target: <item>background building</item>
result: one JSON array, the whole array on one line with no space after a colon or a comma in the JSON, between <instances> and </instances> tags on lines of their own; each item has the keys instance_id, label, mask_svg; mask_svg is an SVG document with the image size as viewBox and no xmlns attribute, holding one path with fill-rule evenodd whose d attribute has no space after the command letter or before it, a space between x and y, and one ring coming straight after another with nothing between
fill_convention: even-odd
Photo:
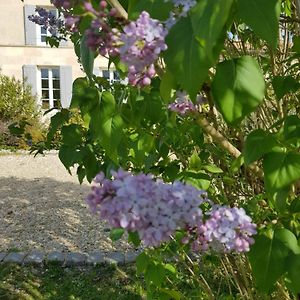
<instances>
[{"instance_id":1,"label":"background building","mask_svg":"<svg viewBox=\"0 0 300 300\"><path fill-rule=\"evenodd\" d=\"M70 103L72 92L72 83L75 78L83 75L71 42L61 42L59 48L52 48L46 44L45 39L48 33L44 29L28 20L28 16L34 14L36 6L54 10L55 13L55 8L50 4L50 0L17 0L8 1L0 0L0 26L1 30L0 41L0 65L1 73L8 76L13 76L20 80L26 80L32 87L33 94L37 96L38 104L45 109L62 106L63 107L68 107ZM107 59L100 57L95 60L95 74L104 76L112 79L114 72L107 70Z\"/></svg>"}]
</instances>

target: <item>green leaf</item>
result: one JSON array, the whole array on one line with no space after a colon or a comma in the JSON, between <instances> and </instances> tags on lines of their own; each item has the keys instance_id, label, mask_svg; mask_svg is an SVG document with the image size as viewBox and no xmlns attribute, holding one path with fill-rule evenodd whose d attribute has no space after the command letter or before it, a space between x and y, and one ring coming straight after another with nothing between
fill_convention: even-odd
<instances>
[{"instance_id":1,"label":"green leaf","mask_svg":"<svg viewBox=\"0 0 300 300\"><path fill-rule=\"evenodd\" d=\"M74 150L74 148L67 145L62 145L59 150L59 158L60 160L71 175L70 168L70 167L74 165L75 148Z\"/></svg>"},{"instance_id":2,"label":"green leaf","mask_svg":"<svg viewBox=\"0 0 300 300\"><path fill-rule=\"evenodd\" d=\"M100 104L99 103L99 93L96 87L90 85L86 78L77 78L73 83L72 94L72 98L70 107L73 108L80 108L83 118L87 119L88 123L90 118L90 114L95 111L95 107Z\"/></svg>"},{"instance_id":3,"label":"green leaf","mask_svg":"<svg viewBox=\"0 0 300 300\"><path fill-rule=\"evenodd\" d=\"M86 171L83 166L79 165L77 169L77 173L78 179L80 183L81 185L83 181L85 176L86 176Z\"/></svg>"},{"instance_id":4,"label":"green leaf","mask_svg":"<svg viewBox=\"0 0 300 300\"><path fill-rule=\"evenodd\" d=\"M171 101L173 94L172 96L172 91L176 89L176 82L174 77L172 73L168 71L166 71L163 76L161 80L160 89L160 94L163 100L167 103Z\"/></svg>"},{"instance_id":5,"label":"green leaf","mask_svg":"<svg viewBox=\"0 0 300 300\"><path fill-rule=\"evenodd\" d=\"M300 266L300 256L299 254L297 255L290 255L287 260L287 266L289 283L287 283L288 286L295 294L300 293L300 278L299 274Z\"/></svg>"},{"instance_id":6,"label":"green leaf","mask_svg":"<svg viewBox=\"0 0 300 300\"><path fill-rule=\"evenodd\" d=\"M288 76L277 76L273 78L272 82L273 88L275 92L277 99L279 100L288 93L295 92L300 88L300 85L298 81L291 76L290 75Z\"/></svg>"},{"instance_id":7,"label":"green leaf","mask_svg":"<svg viewBox=\"0 0 300 300\"><path fill-rule=\"evenodd\" d=\"M93 70L95 53L88 47L87 42L87 35L83 35L82 40L81 38L80 50L81 58L80 60L82 64L84 70L88 77L92 77L93 73Z\"/></svg>"},{"instance_id":8,"label":"green leaf","mask_svg":"<svg viewBox=\"0 0 300 300\"><path fill-rule=\"evenodd\" d=\"M176 274L176 268L172 265L167 263L167 264L164 265L164 268L168 271L173 274Z\"/></svg>"},{"instance_id":9,"label":"green leaf","mask_svg":"<svg viewBox=\"0 0 300 300\"><path fill-rule=\"evenodd\" d=\"M277 229L275 232L275 238L279 240L284 244L286 248L290 249L294 254L300 254L300 247L298 244L297 238L296 237L293 232L285 228L280 228L282 229Z\"/></svg>"},{"instance_id":10,"label":"green leaf","mask_svg":"<svg viewBox=\"0 0 300 300\"><path fill-rule=\"evenodd\" d=\"M220 168L212 164L205 164L207 165L203 165L202 168L210 173L218 174L219 173L223 173L223 170Z\"/></svg>"},{"instance_id":11,"label":"green leaf","mask_svg":"<svg viewBox=\"0 0 300 300\"><path fill-rule=\"evenodd\" d=\"M263 162L264 178L266 190L271 193L273 193L279 190L290 186L292 183L300 178L300 154L295 152L287 152L283 149L278 149L277 152L271 152L265 155Z\"/></svg>"},{"instance_id":12,"label":"green leaf","mask_svg":"<svg viewBox=\"0 0 300 300\"><path fill-rule=\"evenodd\" d=\"M195 151L189 159L189 169L192 170L197 171L201 170L202 166L202 163L200 158L196 151Z\"/></svg>"},{"instance_id":13,"label":"green leaf","mask_svg":"<svg viewBox=\"0 0 300 300\"><path fill-rule=\"evenodd\" d=\"M276 282L280 277L286 271L286 267L285 260L288 255L289 251L281 241L275 238L275 234L272 230L267 237L265 234L258 235L255 239L255 243L252 245L251 250L248 255L252 268L252 272L258 289L264 292L269 292L273 287Z\"/></svg>"},{"instance_id":14,"label":"green leaf","mask_svg":"<svg viewBox=\"0 0 300 300\"><path fill-rule=\"evenodd\" d=\"M152 282L155 286L160 287L164 282L166 276L166 272L164 267L160 264L150 264L148 267L146 272L145 273L145 279L148 285Z\"/></svg>"},{"instance_id":15,"label":"green leaf","mask_svg":"<svg viewBox=\"0 0 300 300\"><path fill-rule=\"evenodd\" d=\"M164 289L165 288L159 290L170 297L169 299L176 300L178 300L185 299L183 294L178 291L174 290Z\"/></svg>"},{"instance_id":16,"label":"green leaf","mask_svg":"<svg viewBox=\"0 0 300 300\"><path fill-rule=\"evenodd\" d=\"M100 142L101 146L103 147L106 152L106 153L113 161L117 163L118 159L118 146L119 146L123 136L123 131L124 123L120 115L116 115L106 121L102 124L100 126L101 131Z\"/></svg>"},{"instance_id":17,"label":"green leaf","mask_svg":"<svg viewBox=\"0 0 300 300\"><path fill-rule=\"evenodd\" d=\"M296 198L292 201L292 202L290 206L290 212L293 213L300 213L300 198L298 197Z\"/></svg>"},{"instance_id":18,"label":"green leaf","mask_svg":"<svg viewBox=\"0 0 300 300\"><path fill-rule=\"evenodd\" d=\"M91 182L99 171L100 171L100 165L98 161L97 160L96 155L93 150L92 146L88 144L85 147L81 149L80 154L82 157L82 161L86 171L86 175L88 182Z\"/></svg>"},{"instance_id":19,"label":"green leaf","mask_svg":"<svg viewBox=\"0 0 300 300\"><path fill-rule=\"evenodd\" d=\"M215 103L222 114L226 122L232 125L236 125L254 110L264 99L265 88L264 77L258 64L251 56L245 56L238 58L218 64L212 87L212 91Z\"/></svg>"},{"instance_id":20,"label":"green leaf","mask_svg":"<svg viewBox=\"0 0 300 300\"><path fill-rule=\"evenodd\" d=\"M82 142L82 138L81 133L80 126L76 124L70 124L72 125L64 126L63 126L61 131L63 144L73 147L79 146Z\"/></svg>"},{"instance_id":21,"label":"green leaf","mask_svg":"<svg viewBox=\"0 0 300 300\"><path fill-rule=\"evenodd\" d=\"M294 35L293 38L293 44L292 51L299 53L300 53L300 36Z\"/></svg>"},{"instance_id":22,"label":"green leaf","mask_svg":"<svg viewBox=\"0 0 300 300\"><path fill-rule=\"evenodd\" d=\"M112 241L116 241L120 239L123 235L125 231L123 228L113 228L112 230L111 228L110 234L110 238Z\"/></svg>"},{"instance_id":23,"label":"green leaf","mask_svg":"<svg viewBox=\"0 0 300 300\"><path fill-rule=\"evenodd\" d=\"M207 76L207 72L212 63L207 62L207 57L205 51L201 46L194 36L191 21L189 17L181 18L172 28L166 39L168 48L164 55L167 66L174 76L178 84L180 84L182 88L188 92L192 98L195 98L203 83Z\"/></svg>"},{"instance_id":24,"label":"green leaf","mask_svg":"<svg viewBox=\"0 0 300 300\"><path fill-rule=\"evenodd\" d=\"M203 1L203 0L198 2L198 4L192 8L191 12L191 16L193 31L195 36L197 40L204 49L209 60L214 64L215 60L219 53L221 44L223 47L223 41L225 30L226 24L228 21L233 1L234 0L211 0ZM203 30L204 27L207 30Z\"/></svg>"},{"instance_id":25,"label":"green leaf","mask_svg":"<svg viewBox=\"0 0 300 300\"><path fill-rule=\"evenodd\" d=\"M139 247L141 243L141 240L140 240L138 232L130 232L129 230L128 235L128 241L134 243L132 244L136 247Z\"/></svg>"},{"instance_id":26,"label":"green leaf","mask_svg":"<svg viewBox=\"0 0 300 300\"><path fill-rule=\"evenodd\" d=\"M284 137L286 141L291 141L295 140L296 141L300 139L300 120L297 115L292 115L287 117L286 116L284 123L284 132L283 130Z\"/></svg>"},{"instance_id":27,"label":"green leaf","mask_svg":"<svg viewBox=\"0 0 300 300\"><path fill-rule=\"evenodd\" d=\"M169 16L169 14L173 6L171 2L163 0L140 0L138 1L131 1L132 4L128 7L130 8L128 13L129 17L129 19L133 20L138 18L142 11L147 11L150 15L152 18L160 20L166 20Z\"/></svg>"},{"instance_id":28,"label":"green leaf","mask_svg":"<svg viewBox=\"0 0 300 300\"><path fill-rule=\"evenodd\" d=\"M243 152L245 164L247 166L253 162L261 158L265 154L271 151L277 144L277 142L274 136L268 133L261 129L260 129L252 131L248 136L247 136L244 147Z\"/></svg>"},{"instance_id":29,"label":"green leaf","mask_svg":"<svg viewBox=\"0 0 300 300\"><path fill-rule=\"evenodd\" d=\"M151 262L151 259L146 253L142 252L136 259L137 274L139 275L145 272L148 266Z\"/></svg>"},{"instance_id":30,"label":"green leaf","mask_svg":"<svg viewBox=\"0 0 300 300\"><path fill-rule=\"evenodd\" d=\"M221 50L221 46L225 37L226 27L226 23L228 19L230 10L232 4L232 0L222 1L224 0L202 0L192 9L188 17L182 18L172 27L166 39L168 49L165 53L165 60L167 65L167 69L172 72L177 82L182 88L188 92L192 99L194 99L208 75L208 70L215 62Z\"/></svg>"},{"instance_id":31,"label":"green leaf","mask_svg":"<svg viewBox=\"0 0 300 300\"><path fill-rule=\"evenodd\" d=\"M279 24L279 19L281 8L281 0L238 0L237 5L238 14L244 22L252 28L256 33L260 37L265 40L275 49L277 45L278 32Z\"/></svg>"}]
</instances>

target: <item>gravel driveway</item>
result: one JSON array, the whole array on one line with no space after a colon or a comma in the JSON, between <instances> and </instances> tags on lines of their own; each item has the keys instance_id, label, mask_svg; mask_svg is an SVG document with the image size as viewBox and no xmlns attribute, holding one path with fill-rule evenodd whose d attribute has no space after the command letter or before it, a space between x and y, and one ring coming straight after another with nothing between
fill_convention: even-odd
<instances>
[{"instance_id":1,"label":"gravel driveway","mask_svg":"<svg viewBox=\"0 0 300 300\"><path fill-rule=\"evenodd\" d=\"M91 215L85 204L84 199L90 189L87 183L80 185L76 176L70 176L59 160L56 154L35 157L25 154L4 155L0 154L0 251L15 249L27 251L34 249L45 251L71 251L88 252L96 250L106 251L119 250L125 250L129 248L128 244L124 241L112 243L109 238L109 231L106 222L99 221L96 216Z\"/></svg>"}]
</instances>

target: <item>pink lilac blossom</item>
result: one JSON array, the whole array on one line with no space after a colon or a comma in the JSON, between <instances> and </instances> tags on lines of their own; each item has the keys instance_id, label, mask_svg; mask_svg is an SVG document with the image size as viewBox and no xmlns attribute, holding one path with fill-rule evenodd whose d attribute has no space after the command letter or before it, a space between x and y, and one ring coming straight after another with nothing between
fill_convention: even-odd
<instances>
[{"instance_id":1,"label":"pink lilac blossom","mask_svg":"<svg viewBox=\"0 0 300 300\"><path fill-rule=\"evenodd\" d=\"M132 22L124 27L124 33L121 33L120 40L123 45L119 49L121 61L128 66L128 79L130 84L134 86L145 86L151 84L151 79L155 76L156 72L154 65L158 58L161 52L166 50L167 46L165 42L165 38L168 32L158 20L152 19L147 12L143 11L137 20Z\"/></svg>"},{"instance_id":2,"label":"pink lilac blossom","mask_svg":"<svg viewBox=\"0 0 300 300\"><path fill-rule=\"evenodd\" d=\"M219 252L221 251L230 252L234 251L239 253L242 252L248 252L250 249L250 245L254 243L253 235L256 234L256 225L252 221L243 208L238 208L234 207L232 208L225 206L215 205L209 213L208 212L209 218L203 223L199 223L195 230L197 239L192 242L191 247L194 251L206 251L209 249Z\"/></svg>"},{"instance_id":3,"label":"pink lilac blossom","mask_svg":"<svg viewBox=\"0 0 300 300\"><path fill-rule=\"evenodd\" d=\"M87 202L92 211L108 221L110 225L117 228L120 227L130 231L137 231L140 238L146 246L157 246L166 241L170 240L170 236L175 233L176 229L181 228L187 225L192 227L199 223L202 218L202 211L199 206L204 202L208 202L207 193L203 191L177 181L172 184L167 184L160 180L156 180L150 175L141 174L137 175L133 175L120 169L118 172L113 172L114 180L105 179L103 172L96 176L95 181L99 186L92 186L92 191L87 198Z\"/></svg>"}]
</instances>

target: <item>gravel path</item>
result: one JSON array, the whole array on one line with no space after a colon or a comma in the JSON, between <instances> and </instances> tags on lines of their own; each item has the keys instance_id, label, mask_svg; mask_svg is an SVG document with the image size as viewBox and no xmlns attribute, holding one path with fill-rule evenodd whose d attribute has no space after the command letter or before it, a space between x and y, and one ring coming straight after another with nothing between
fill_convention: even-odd
<instances>
[{"instance_id":1,"label":"gravel path","mask_svg":"<svg viewBox=\"0 0 300 300\"><path fill-rule=\"evenodd\" d=\"M112 243L109 238L109 232L107 224L98 220L86 207L84 199L90 189L89 185L85 183L80 186L76 177L69 175L55 154L34 157L26 154L0 155L0 251L5 251L15 249L26 251L34 249L42 251L71 251L88 252L97 250L106 251L120 250L125 251L131 247L123 240L117 243Z\"/></svg>"}]
</instances>

